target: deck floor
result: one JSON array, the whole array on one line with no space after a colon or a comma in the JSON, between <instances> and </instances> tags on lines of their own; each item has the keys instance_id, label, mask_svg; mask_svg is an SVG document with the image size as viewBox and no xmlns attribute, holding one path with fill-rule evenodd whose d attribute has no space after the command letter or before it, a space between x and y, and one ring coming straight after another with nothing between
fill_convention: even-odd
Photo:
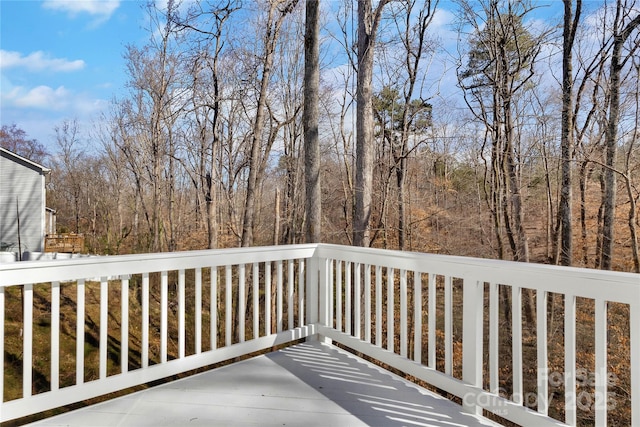
<instances>
[{"instance_id":1,"label":"deck floor","mask_svg":"<svg viewBox=\"0 0 640 427\"><path fill-rule=\"evenodd\" d=\"M334 346L315 342L308 342L199 374L31 424L37 426L246 426L435 426L443 427L496 425L490 421L464 413L459 405L426 390Z\"/></svg>"}]
</instances>

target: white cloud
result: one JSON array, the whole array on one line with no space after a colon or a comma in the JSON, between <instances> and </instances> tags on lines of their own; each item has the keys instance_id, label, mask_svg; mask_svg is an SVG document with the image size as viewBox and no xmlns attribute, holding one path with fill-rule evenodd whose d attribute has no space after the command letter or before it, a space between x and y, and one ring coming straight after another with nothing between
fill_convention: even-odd
<instances>
[{"instance_id":1,"label":"white cloud","mask_svg":"<svg viewBox=\"0 0 640 427\"><path fill-rule=\"evenodd\" d=\"M0 50L0 69L17 68L25 68L29 71L33 72L42 71L67 72L77 71L83 69L85 65L84 60L68 60L65 58L52 58L44 52L40 51L33 52L26 56L19 52L12 51Z\"/></svg>"},{"instance_id":2,"label":"white cloud","mask_svg":"<svg viewBox=\"0 0 640 427\"><path fill-rule=\"evenodd\" d=\"M69 13L72 17L82 13L86 13L95 16L106 18L110 17L114 11L120 6L120 0L44 0L43 7L47 9L55 10Z\"/></svg>"},{"instance_id":3,"label":"white cloud","mask_svg":"<svg viewBox=\"0 0 640 427\"><path fill-rule=\"evenodd\" d=\"M55 88L45 85L42 85L31 88L26 88L22 86L15 86L3 93L1 99L4 108L33 109L56 112L63 112L78 116L84 116L92 114L105 108L107 102L103 100L91 98L85 94L77 93L62 86Z\"/></svg>"},{"instance_id":4,"label":"white cloud","mask_svg":"<svg viewBox=\"0 0 640 427\"><path fill-rule=\"evenodd\" d=\"M32 108L50 110L61 110L67 108L70 102L71 94L63 85L55 89L48 86L41 85L28 90L23 87L19 86L14 87L11 91L3 95L3 102L7 102L17 107L24 108Z\"/></svg>"}]
</instances>

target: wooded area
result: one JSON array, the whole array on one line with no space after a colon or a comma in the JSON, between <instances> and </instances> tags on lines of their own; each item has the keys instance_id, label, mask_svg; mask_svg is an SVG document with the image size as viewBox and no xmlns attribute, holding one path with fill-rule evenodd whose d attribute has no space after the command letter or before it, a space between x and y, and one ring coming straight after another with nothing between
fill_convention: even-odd
<instances>
[{"instance_id":1,"label":"wooded area","mask_svg":"<svg viewBox=\"0 0 640 427\"><path fill-rule=\"evenodd\" d=\"M54 129L56 151L50 154L16 125L2 126L2 146L53 168L47 204L58 211L59 232L83 233L91 253L112 254L303 242L309 240L640 272L638 241L640 78L638 1L622 0L598 3L564 0L564 8L551 8L545 1L501 0L319 2L318 26L305 28L305 12L313 18L313 3L294 0L181 2L169 0L165 9L147 4L149 40L145 45L128 45L124 51L129 79L127 95L114 99L110 110L88 130L71 118ZM321 208L307 200L306 188L321 194ZM316 220L312 227L305 214L313 210ZM317 79L317 89L303 83Z\"/></svg>"}]
</instances>

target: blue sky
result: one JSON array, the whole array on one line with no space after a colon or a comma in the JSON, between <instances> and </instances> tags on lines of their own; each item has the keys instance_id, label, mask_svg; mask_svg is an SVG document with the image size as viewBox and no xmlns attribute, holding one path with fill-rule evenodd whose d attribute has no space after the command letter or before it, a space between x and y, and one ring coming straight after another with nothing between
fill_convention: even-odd
<instances>
[{"instance_id":1,"label":"blue sky","mask_svg":"<svg viewBox=\"0 0 640 427\"><path fill-rule=\"evenodd\" d=\"M100 0L96 1L74 0L0 0L0 123L5 126L14 123L53 151L53 128L64 120L77 119L83 134L87 136L91 120L106 108L111 99L125 90L126 76L124 70L123 52L127 44L143 44L149 36L143 28L145 24L143 8L145 1Z\"/></svg>"}]
</instances>

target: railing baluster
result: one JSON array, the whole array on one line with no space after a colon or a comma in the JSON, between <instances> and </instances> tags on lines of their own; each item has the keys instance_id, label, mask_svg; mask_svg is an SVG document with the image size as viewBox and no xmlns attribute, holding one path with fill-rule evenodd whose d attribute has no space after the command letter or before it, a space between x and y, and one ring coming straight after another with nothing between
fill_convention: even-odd
<instances>
[{"instance_id":1,"label":"railing baluster","mask_svg":"<svg viewBox=\"0 0 640 427\"><path fill-rule=\"evenodd\" d=\"M22 289L23 295L23 301L22 338L22 398L31 396L32 369L33 363L33 284L25 284ZM2 369L5 369L3 364Z\"/></svg>"},{"instance_id":2,"label":"railing baluster","mask_svg":"<svg viewBox=\"0 0 640 427\"><path fill-rule=\"evenodd\" d=\"M354 266L354 299L353 297L354 302L353 307L354 311L353 316L353 325L354 331L353 336L357 338L361 338L361 271L361 263L355 263Z\"/></svg>"},{"instance_id":3,"label":"railing baluster","mask_svg":"<svg viewBox=\"0 0 640 427\"><path fill-rule=\"evenodd\" d=\"M215 350L217 348L218 328L218 283L217 266L210 266L210 309L209 307L210 314L210 346L211 350Z\"/></svg>"},{"instance_id":4,"label":"railing baluster","mask_svg":"<svg viewBox=\"0 0 640 427\"><path fill-rule=\"evenodd\" d=\"M142 368L148 367L149 363L149 300L150 294L149 277L149 273L145 272L142 276L142 315L141 321L142 325L141 362Z\"/></svg>"},{"instance_id":5,"label":"railing baluster","mask_svg":"<svg viewBox=\"0 0 640 427\"><path fill-rule=\"evenodd\" d=\"M328 276L329 280L328 299L328 308L329 312L328 319L328 324L332 327L334 327L334 313L336 312L335 305L334 297L335 291L334 266L335 262L334 260L329 260L329 267Z\"/></svg>"},{"instance_id":6,"label":"railing baluster","mask_svg":"<svg viewBox=\"0 0 640 427\"><path fill-rule=\"evenodd\" d=\"M99 354L99 378L103 379L107 377L107 362L108 340L108 314L109 310L108 303L108 282L107 277L102 277L100 283L100 331Z\"/></svg>"},{"instance_id":7,"label":"railing baluster","mask_svg":"<svg viewBox=\"0 0 640 427\"><path fill-rule=\"evenodd\" d=\"M128 371L129 333L129 276L121 277L121 349L120 353L121 363L121 373L125 373Z\"/></svg>"},{"instance_id":8,"label":"railing baluster","mask_svg":"<svg viewBox=\"0 0 640 427\"><path fill-rule=\"evenodd\" d=\"M283 266L282 261L278 261L277 263L276 296L276 307L277 311L276 318L276 328L277 332L281 332L283 329Z\"/></svg>"},{"instance_id":9,"label":"railing baluster","mask_svg":"<svg viewBox=\"0 0 640 427\"><path fill-rule=\"evenodd\" d=\"M375 312L376 324L376 330L375 345L382 348L382 340L383 336L382 327L382 268L380 265L376 265L375 272L376 279L375 288L375 300L376 308Z\"/></svg>"},{"instance_id":10,"label":"railing baluster","mask_svg":"<svg viewBox=\"0 0 640 427\"><path fill-rule=\"evenodd\" d=\"M364 338L367 343L371 343L371 264L364 264L364 291L365 317L364 321L365 331L365 338Z\"/></svg>"},{"instance_id":11,"label":"railing baluster","mask_svg":"<svg viewBox=\"0 0 640 427\"><path fill-rule=\"evenodd\" d=\"M388 267L387 270L387 350L394 352L395 329L394 314L394 290L395 284L394 273L394 269Z\"/></svg>"},{"instance_id":12,"label":"railing baluster","mask_svg":"<svg viewBox=\"0 0 640 427\"><path fill-rule=\"evenodd\" d=\"M333 265L332 260L325 258L320 258L318 261L318 268L320 273L318 287L318 294L320 299L318 302L318 307L319 311L318 316L318 320L321 325L325 325L331 327L333 326L333 318L331 315L332 310L331 301L333 298L333 282L331 279L333 276L333 272L331 268ZM314 267L313 260L309 259L307 268L311 270L306 273L312 272ZM306 298L311 305L313 302L312 294L306 292ZM307 309L308 313L310 313L312 309ZM309 322L313 319L310 319L306 322Z\"/></svg>"},{"instance_id":13,"label":"railing baluster","mask_svg":"<svg viewBox=\"0 0 640 427\"><path fill-rule=\"evenodd\" d=\"M23 319L23 398L28 397L32 395L32 382L33 350L33 284L25 284L23 290L24 306L23 310L24 314Z\"/></svg>"},{"instance_id":14,"label":"railing baluster","mask_svg":"<svg viewBox=\"0 0 640 427\"><path fill-rule=\"evenodd\" d=\"M54 281L52 284L51 307L51 368L50 381L51 391L58 390L59 388L59 371L60 349L60 282Z\"/></svg>"},{"instance_id":15,"label":"railing baluster","mask_svg":"<svg viewBox=\"0 0 640 427\"><path fill-rule=\"evenodd\" d=\"M436 318L436 275L433 273L429 273L428 276L428 366L434 370L436 366Z\"/></svg>"},{"instance_id":16,"label":"railing baluster","mask_svg":"<svg viewBox=\"0 0 640 427\"><path fill-rule=\"evenodd\" d=\"M571 426L575 426L577 422L577 412L576 407L577 403L576 386L576 308L577 300L575 295L565 295L564 322L565 373L564 375L565 393L565 423Z\"/></svg>"},{"instance_id":17,"label":"railing baluster","mask_svg":"<svg viewBox=\"0 0 640 427\"><path fill-rule=\"evenodd\" d=\"M309 259L299 259L299 291L304 296L300 302L301 308L299 315L299 319L300 325L320 323L322 325L327 325L329 321L328 316L329 298L327 282L328 266L329 262L326 258L310 257ZM325 338L320 338L327 342L329 341Z\"/></svg>"},{"instance_id":18,"label":"railing baluster","mask_svg":"<svg viewBox=\"0 0 640 427\"><path fill-rule=\"evenodd\" d=\"M352 279L351 281L352 263L348 261L345 266L345 333L351 336L352 330Z\"/></svg>"},{"instance_id":19,"label":"railing baluster","mask_svg":"<svg viewBox=\"0 0 640 427\"><path fill-rule=\"evenodd\" d=\"M271 265L270 261L265 263L265 326L265 335L270 335L272 332L272 328L271 324L272 318L272 303L271 299L272 291L272 282Z\"/></svg>"},{"instance_id":20,"label":"railing baluster","mask_svg":"<svg viewBox=\"0 0 640 427\"><path fill-rule=\"evenodd\" d=\"M422 317L423 313L422 300L422 273L418 271L414 271L414 348L414 361L422 364Z\"/></svg>"},{"instance_id":21,"label":"railing baluster","mask_svg":"<svg viewBox=\"0 0 640 427\"><path fill-rule=\"evenodd\" d=\"M289 260L288 263L287 291L287 307L288 325L288 329L294 329L294 277L295 279L294 270L295 265L293 260Z\"/></svg>"},{"instance_id":22,"label":"railing baluster","mask_svg":"<svg viewBox=\"0 0 640 427\"><path fill-rule=\"evenodd\" d=\"M538 391L537 408L538 412L546 416L548 413L548 361L547 338L547 303L548 295L546 291L537 290L536 295L537 331L536 335L537 347L538 373Z\"/></svg>"},{"instance_id":23,"label":"railing baluster","mask_svg":"<svg viewBox=\"0 0 640 427\"><path fill-rule=\"evenodd\" d=\"M225 345L230 346L232 342L232 277L232 265L226 265L225 268Z\"/></svg>"},{"instance_id":24,"label":"railing baluster","mask_svg":"<svg viewBox=\"0 0 640 427\"><path fill-rule=\"evenodd\" d=\"M522 289L518 286L512 286L512 346L513 380L513 400L516 404L521 405L524 399L523 390L523 373L522 350Z\"/></svg>"},{"instance_id":25,"label":"railing baluster","mask_svg":"<svg viewBox=\"0 0 640 427\"><path fill-rule=\"evenodd\" d=\"M336 260L336 275L335 283L336 303L336 307L335 311L336 315L336 329L339 331L343 331L342 318L343 314L342 297L342 287L343 283L342 278L342 260Z\"/></svg>"},{"instance_id":26,"label":"railing baluster","mask_svg":"<svg viewBox=\"0 0 640 427\"><path fill-rule=\"evenodd\" d=\"M167 362L168 358L168 353L167 349L168 341L168 271L161 271L161 302L160 300L161 307L160 346L161 358L161 363Z\"/></svg>"},{"instance_id":27,"label":"railing baluster","mask_svg":"<svg viewBox=\"0 0 640 427\"><path fill-rule=\"evenodd\" d=\"M199 267L195 269L194 275L195 297L195 354L200 354L202 350L202 268Z\"/></svg>"},{"instance_id":28,"label":"railing baluster","mask_svg":"<svg viewBox=\"0 0 640 427\"><path fill-rule=\"evenodd\" d=\"M408 299L407 294L407 271L403 269L400 272L400 355L407 358L408 352L408 316L407 303Z\"/></svg>"},{"instance_id":29,"label":"railing baluster","mask_svg":"<svg viewBox=\"0 0 640 427\"><path fill-rule=\"evenodd\" d=\"M77 289L76 332L76 385L84 384L84 361L85 315L85 279L77 280Z\"/></svg>"},{"instance_id":30,"label":"railing baluster","mask_svg":"<svg viewBox=\"0 0 640 427\"><path fill-rule=\"evenodd\" d=\"M239 303L238 310L238 320L239 338L239 342L245 342L245 330L246 308L245 290L246 284L246 269L245 264L241 264L238 268L239 268L238 287L238 299Z\"/></svg>"},{"instance_id":31,"label":"railing baluster","mask_svg":"<svg viewBox=\"0 0 640 427\"><path fill-rule=\"evenodd\" d=\"M252 270L252 281L253 311L253 336L255 340L260 337L259 330L259 263L253 263Z\"/></svg>"},{"instance_id":32,"label":"railing baluster","mask_svg":"<svg viewBox=\"0 0 640 427\"><path fill-rule=\"evenodd\" d=\"M178 354L178 358L183 359L186 353L186 335L185 312L185 269L180 269L178 273Z\"/></svg>"},{"instance_id":33,"label":"railing baluster","mask_svg":"<svg viewBox=\"0 0 640 427\"><path fill-rule=\"evenodd\" d=\"M302 258L298 262L298 312L298 326L300 327L304 326L305 322L305 316L304 318L305 310L305 262Z\"/></svg>"},{"instance_id":34,"label":"railing baluster","mask_svg":"<svg viewBox=\"0 0 640 427\"><path fill-rule=\"evenodd\" d=\"M595 366L595 397L593 406L595 409L595 425L600 426L606 426L607 422L607 379L607 367L607 301L602 299L596 299L595 302Z\"/></svg>"},{"instance_id":35,"label":"railing baluster","mask_svg":"<svg viewBox=\"0 0 640 427\"><path fill-rule=\"evenodd\" d=\"M445 373L448 375L452 375L453 369L453 300L452 296L453 290L453 276L445 276L444 289L444 328L445 350Z\"/></svg>"},{"instance_id":36,"label":"railing baluster","mask_svg":"<svg viewBox=\"0 0 640 427\"><path fill-rule=\"evenodd\" d=\"M489 368L490 392L497 394L499 393L499 285L493 282L489 284Z\"/></svg>"}]
</instances>

